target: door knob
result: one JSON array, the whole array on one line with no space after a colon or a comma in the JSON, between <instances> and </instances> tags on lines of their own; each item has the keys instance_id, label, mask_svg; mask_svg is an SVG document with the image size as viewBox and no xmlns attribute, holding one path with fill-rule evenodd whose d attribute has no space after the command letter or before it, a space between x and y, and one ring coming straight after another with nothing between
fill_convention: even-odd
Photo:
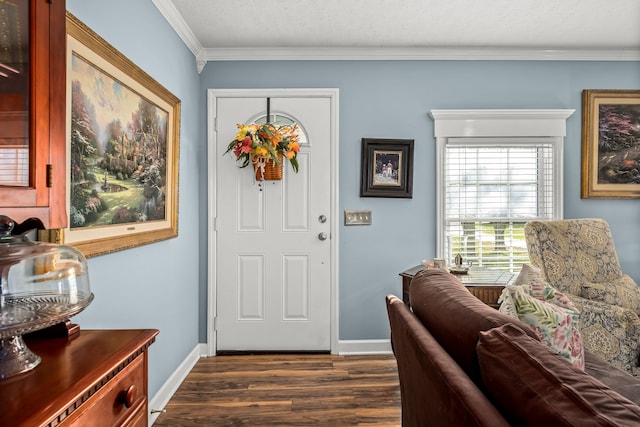
<instances>
[{"instance_id":1,"label":"door knob","mask_svg":"<svg viewBox=\"0 0 640 427\"><path fill-rule=\"evenodd\" d=\"M325 223L327 219L328 218L324 215L320 215L318 218L318 221L321 223Z\"/></svg>"},{"instance_id":2,"label":"door knob","mask_svg":"<svg viewBox=\"0 0 640 427\"><path fill-rule=\"evenodd\" d=\"M322 241L326 240L328 237L327 233L323 232L322 232L318 234L318 239Z\"/></svg>"}]
</instances>

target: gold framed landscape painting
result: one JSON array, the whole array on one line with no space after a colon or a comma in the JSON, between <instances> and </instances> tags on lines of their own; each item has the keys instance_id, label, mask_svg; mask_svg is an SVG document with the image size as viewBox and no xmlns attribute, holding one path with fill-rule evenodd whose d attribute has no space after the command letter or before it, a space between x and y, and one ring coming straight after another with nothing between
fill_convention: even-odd
<instances>
[{"instance_id":1,"label":"gold framed landscape painting","mask_svg":"<svg viewBox=\"0 0 640 427\"><path fill-rule=\"evenodd\" d=\"M584 90L582 102L583 113L582 126L582 198L640 198L640 90Z\"/></svg>"},{"instance_id":2,"label":"gold framed landscape painting","mask_svg":"<svg viewBox=\"0 0 640 427\"><path fill-rule=\"evenodd\" d=\"M69 226L50 239L76 247L87 257L94 256L159 241L177 236L178 210L178 167L180 102L177 98L71 14L67 13L67 202Z\"/></svg>"}]
</instances>

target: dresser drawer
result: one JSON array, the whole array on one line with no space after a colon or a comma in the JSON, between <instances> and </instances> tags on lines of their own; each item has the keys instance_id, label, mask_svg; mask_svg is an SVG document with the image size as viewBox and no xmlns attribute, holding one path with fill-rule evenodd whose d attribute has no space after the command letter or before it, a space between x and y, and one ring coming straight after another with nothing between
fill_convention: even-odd
<instances>
[{"instance_id":1,"label":"dresser drawer","mask_svg":"<svg viewBox=\"0 0 640 427\"><path fill-rule=\"evenodd\" d=\"M140 421L140 415L146 413L147 404L145 370L145 363L146 352L137 357L119 372L66 419L59 425L67 427L107 427L125 425L136 425L136 419Z\"/></svg>"}]
</instances>

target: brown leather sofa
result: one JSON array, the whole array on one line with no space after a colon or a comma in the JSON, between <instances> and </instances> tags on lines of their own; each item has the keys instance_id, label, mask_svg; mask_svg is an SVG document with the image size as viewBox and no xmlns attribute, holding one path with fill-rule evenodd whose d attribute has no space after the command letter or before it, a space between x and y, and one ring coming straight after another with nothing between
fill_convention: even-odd
<instances>
[{"instance_id":1,"label":"brown leather sofa","mask_svg":"<svg viewBox=\"0 0 640 427\"><path fill-rule=\"evenodd\" d=\"M410 292L411 309L395 296L389 295L386 300L391 329L391 341L397 362L401 393L403 426L535 426L640 426L640 381L589 353L585 355L585 371L578 369L541 342L527 325L484 304L466 290L456 277L443 270L431 269L418 273L411 283Z\"/></svg>"}]
</instances>

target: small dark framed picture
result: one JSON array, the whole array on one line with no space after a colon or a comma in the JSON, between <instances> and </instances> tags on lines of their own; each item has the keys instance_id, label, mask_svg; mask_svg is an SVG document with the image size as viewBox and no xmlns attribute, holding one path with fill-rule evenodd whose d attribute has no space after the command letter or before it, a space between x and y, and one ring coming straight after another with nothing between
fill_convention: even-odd
<instances>
[{"instance_id":1,"label":"small dark framed picture","mask_svg":"<svg viewBox=\"0 0 640 427\"><path fill-rule=\"evenodd\" d=\"M414 139L390 139L362 138L361 179L360 197L412 198L413 158Z\"/></svg>"}]
</instances>

